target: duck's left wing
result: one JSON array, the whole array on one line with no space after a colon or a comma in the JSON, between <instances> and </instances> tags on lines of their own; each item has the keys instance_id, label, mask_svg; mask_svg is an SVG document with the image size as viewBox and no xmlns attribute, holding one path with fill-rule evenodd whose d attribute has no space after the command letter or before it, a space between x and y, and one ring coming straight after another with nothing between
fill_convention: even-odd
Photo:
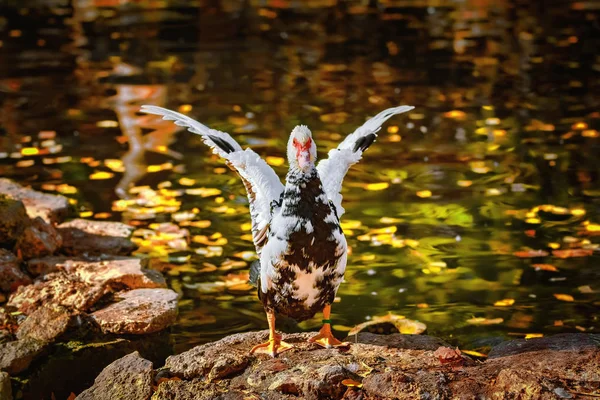
<instances>
[{"instance_id":1,"label":"duck's left wing","mask_svg":"<svg viewBox=\"0 0 600 400\"><path fill-rule=\"evenodd\" d=\"M367 121L344 139L336 148L331 150L328 154L328 158L318 162L317 169L325 191L328 197L333 203L340 218L344 212L342 205L342 197L341 192L343 180L350 166L358 162L361 158L363 153L375 140L382 124L395 115L403 113L411 110L415 107L409 106L400 106L398 107L386 109Z\"/></svg>"},{"instance_id":2,"label":"duck's left wing","mask_svg":"<svg viewBox=\"0 0 600 400\"><path fill-rule=\"evenodd\" d=\"M172 120L176 125L184 127L190 131L201 136L205 144L212 148L213 152L223 158L228 166L236 172L241 178L247 191L252 221L253 241L259 254L267 239L267 232L271 219L271 206L273 202L279 202L284 187L276 173L259 155L249 148L243 150L241 146L227 133L212 129L197 121L180 113L157 106L143 105L140 111L161 116L166 120Z\"/></svg>"}]
</instances>

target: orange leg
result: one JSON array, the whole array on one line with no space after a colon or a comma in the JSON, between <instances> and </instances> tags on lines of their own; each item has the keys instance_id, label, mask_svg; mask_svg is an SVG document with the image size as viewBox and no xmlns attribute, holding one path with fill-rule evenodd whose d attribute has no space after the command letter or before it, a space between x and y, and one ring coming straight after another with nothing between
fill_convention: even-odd
<instances>
[{"instance_id":1,"label":"orange leg","mask_svg":"<svg viewBox=\"0 0 600 400\"><path fill-rule=\"evenodd\" d=\"M281 340L282 336L276 333L275 328L275 316L274 312L266 311L269 328L270 332L269 337L269 341L255 346L250 352L251 353L267 354L273 357L277 356L276 355L293 348L293 346Z\"/></svg>"},{"instance_id":2,"label":"orange leg","mask_svg":"<svg viewBox=\"0 0 600 400\"><path fill-rule=\"evenodd\" d=\"M325 348L328 348L344 346L349 346L349 342L342 342L338 340L332 335L331 328L331 322L330 317L331 305L326 305L323 311L323 325L318 334L311 338L309 342L315 343Z\"/></svg>"}]
</instances>

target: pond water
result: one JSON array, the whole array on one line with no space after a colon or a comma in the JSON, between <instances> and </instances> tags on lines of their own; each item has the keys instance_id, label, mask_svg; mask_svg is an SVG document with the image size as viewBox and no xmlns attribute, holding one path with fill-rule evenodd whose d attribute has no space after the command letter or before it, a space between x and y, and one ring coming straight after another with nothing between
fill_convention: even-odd
<instances>
[{"instance_id":1,"label":"pond water","mask_svg":"<svg viewBox=\"0 0 600 400\"><path fill-rule=\"evenodd\" d=\"M481 349L499 338L599 330L600 152L600 24L600 10L591 2L559 2L543 6L524 1L332 1L321 0L177 1L54 0L4 3L0 10L0 174L45 191L63 193L83 217L126 222L137 226L138 255L151 258L151 266L166 273L170 286L182 294L179 320L172 333L177 352L233 333L266 328L266 320L254 289L245 282L254 251L249 236L249 217L243 183L192 134L158 118L138 113L140 104L152 104L179 110L216 129L229 132L243 145L252 145L283 177L286 171L285 147L290 130L300 122L312 128L321 157L343 137L380 110L402 104L415 105L413 112L391 118L361 162L350 170L344 185L344 227L351 251L346 277L332 311L337 336L365 320L391 312L427 323L428 331L466 349ZM284 330L316 330L320 324L320 316L298 326L286 321L278 326Z\"/></svg>"}]
</instances>

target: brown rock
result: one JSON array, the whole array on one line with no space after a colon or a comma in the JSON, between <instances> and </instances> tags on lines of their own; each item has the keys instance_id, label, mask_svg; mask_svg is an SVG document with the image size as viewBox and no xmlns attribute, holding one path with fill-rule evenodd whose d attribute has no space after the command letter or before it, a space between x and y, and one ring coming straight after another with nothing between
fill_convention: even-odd
<instances>
[{"instance_id":1,"label":"brown rock","mask_svg":"<svg viewBox=\"0 0 600 400\"><path fill-rule=\"evenodd\" d=\"M19 340L6 343L0 345L0 371L5 371L11 375L15 375L27 369L33 360L42 353L44 347L43 343L33 339L27 339Z\"/></svg>"},{"instance_id":2,"label":"brown rock","mask_svg":"<svg viewBox=\"0 0 600 400\"><path fill-rule=\"evenodd\" d=\"M348 336L344 341L385 346L393 348L423 350L435 350L441 347L449 347L450 345L441 339L436 337L425 335L414 335L396 334L382 335L366 332L362 332L357 335Z\"/></svg>"},{"instance_id":3,"label":"brown rock","mask_svg":"<svg viewBox=\"0 0 600 400\"><path fill-rule=\"evenodd\" d=\"M89 310L102 296L108 292L108 287L91 285L81 281L75 276L74 276L61 271L48 274L31 285L19 287L17 291L11 295L7 304L28 315L43 305L47 304L60 305L69 308L84 311Z\"/></svg>"},{"instance_id":4,"label":"brown rock","mask_svg":"<svg viewBox=\"0 0 600 400\"><path fill-rule=\"evenodd\" d=\"M570 334L560 334L539 338L535 340L525 339L517 339L504 342L497 345L492 348L488 356L490 359L508 356L532 351L549 350L563 350L574 351L594 349L600 350L600 335Z\"/></svg>"},{"instance_id":5,"label":"brown rock","mask_svg":"<svg viewBox=\"0 0 600 400\"><path fill-rule=\"evenodd\" d=\"M76 219L59 225L58 229L63 238L63 251L67 254L72 255L93 254L105 254L128 255L138 247L130 239L133 229L131 226L119 222L99 221Z\"/></svg>"},{"instance_id":6,"label":"brown rock","mask_svg":"<svg viewBox=\"0 0 600 400\"><path fill-rule=\"evenodd\" d=\"M163 330L175 322L177 315L177 293L169 289L137 289L121 293L117 296L122 300L93 313L93 317L105 333L126 334L146 334Z\"/></svg>"},{"instance_id":7,"label":"brown rock","mask_svg":"<svg viewBox=\"0 0 600 400\"><path fill-rule=\"evenodd\" d=\"M22 202L5 196L0 187L0 243L14 243L18 238L29 223L29 218Z\"/></svg>"},{"instance_id":8,"label":"brown rock","mask_svg":"<svg viewBox=\"0 0 600 400\"><path fill-rule=\"evenodd\" d=\"M264 355L250 355L250 348L267 338L267 332L252 332L230 336L214 343L198 346L184 353L167 358L166 367L173 375L183 380L170 380L160 383L152 400L208 398L220 399L245 393L246 398L277 399L299 398L306 399L355 399L372 400L425 398L436 399L462 399L483 398L498 399L531 398L550 399L575 397L574 393L597 393L600 383L600 353L597 336L572 334L555 340L551 347L542 343L529 345L541 349L492 359L479 363L467 360L461 365L441 362L432 347L441 343L433 338L417 343L416 336L408 336L402 346L408 348L394 348L384 345L353 343L349 350L323 349L306 342L314 333L284 335L284 340L296 347L273 359ZM568 343L582 342L597 342L595 347L574 347ZM343 383L350 379L362 383L362 388L349 388ZM386 337L370 338L372 342L382 343ZM424 351L420 346L431 348ZM206 393L212 397L202 397Z\"/></svg>"},{"instance_id":9,"label":"brown rock","mask_svg":"<svg viewBox=\"0 0 600 400\"><path fill-rule=\"evenodd\" d=\"M36 217L24 231L17 241L16 248L20 250L23 258L27 259L46 256L55 253L62 244L62 238L60 235L52 225L47 223L40 217Z\"/></svg>"},{"instance_id":10,"label":"brown rock","mask_svg":"<svg viewBox=\"0 0 600 400\"><path fill-rule=\"evenodd\" d=\"M80 394L76 399L83 400L112 400L116 399L125 400L140 400L149 399L152 394L153 373L152 362L142 358L137 351L115 361L106 367L98 376L95 380L94 385Z\"/></svg>"},{"instance_id":11,"label":"brown rock","mask_svg":"<svg viewBox=\"0 0 600 400\"><path fill-rule=\"evenodd\" d=\"M13 399L11 386L10 377L6 372L0 372L0 400L11 400Z\"/></svg>"},{"instance_id":12,"label":"brown rock","mask_svg":"<svg viewBox=\"0 0 600 400\"><path fill-rule=\"evenodd\" d=\"M75 276L80 280L91 285L110 286L114 288L128 287L133 289L140 288L159 288L166 287L166 282L161 274L155 271L146 269L147 261L136 257L104 256L106 257L79 257L75 258L63 257L49 257L30 260L28 264L28 269L33 275L45 274L56 271L64 271Z\"/></svg>"},{"instance_id":13,"label":"brown rock","mask_svg":"<svg viewBox=\"0 0 600 400\"><path fill-rule=\"evenodd\" d=\"M43 342L52 342L66 331L72 318L71 312L62 306L50 304L46 304L41 307L30 314L20 326L16 333L17 339L31 338Z\"/></svg>"},{"instance_id":14,"label":"brown rock","mask_svg":"<svg viewBox=\"0 0 600 400\"><path fill-rule=\"evenodd\" d=\"M4 178L0 178L0 193L4 194L13 199L22 201L30 218L41 217L48 223L59 222L67 215L69 208L68 200L64 196L42 193L22 186Z\"/></svg>"},{"instance_id":15,"label":"brown rock","mask_svg":"<svg viewBox=\"0 0 600 400\"><path fill-rule=\"evenodd\" d=\"M19 261L13 253L7 250L0 248L0 291L11 292L15 290L22 285L26 285L31 283L31 278L21 270Z\"/></svg>"}]
</instances>

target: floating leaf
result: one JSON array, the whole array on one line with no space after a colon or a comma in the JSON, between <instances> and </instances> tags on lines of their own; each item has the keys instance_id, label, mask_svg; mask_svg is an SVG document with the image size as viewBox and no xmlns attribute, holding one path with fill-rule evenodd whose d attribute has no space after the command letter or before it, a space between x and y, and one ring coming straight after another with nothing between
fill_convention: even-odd
<instances>
[{"instance_id":1,"label":"floating leaf","mask_svg":"<svg viewBox=\"0 0 600 400\"><path fill-rule=\"evenodd\" d=\"M554 266L550 264L533 264L532 267L539 271L539 270L556 272L559 270Z\"/></svg>"},{"instance_id":2,"label":"floating leaf","mask_svg":"<svg viewBox=\"0 0 600 400\"><path fill-rule=\"evenodd\" d=\"M494 319L483 318L479 317L481 318L472 318L466 321L469 324L478 326L481 325L489 325L500 324L504 322L504 318L492 318Z\"/></svg>"},{"instance_id":3,"label":"floating leaf","mask_svg":"<svg viewBox=\"0 0 600 400\"><path fill-rule=\"evenodd\" d=\"M403 316L390 313L384 316L374 316L371 320L358 325L348 332L348 336L354 335L364 330L377 333L383 333L388 332L392 333L397 332L404 334L418 334L423 333L426 329L426 325L418 321L408 319Z\"/></svg>"},{"instance_id":4,"label":"floating leaf","mask_svg":"<svg viewBox=\"0 0 600 400\"><path fill-rule=\"evenodd\" d=\"M527 335L526 333L525 339L540 338L544 336L542 333L528 333Z\"/></svg>"},{"instance_id":5,"label":"floating leaf","mask_svg":"<svg viewBox=\"0 0 600 400\"><path fill-rule=\"evenodd\" d=\"M420 191L416 192L416 195L421 198L428 198L432 196L432 192L428 190L422 190L424 191Z\"/></svg>"},{"instance_id":6,"label":"floating leaf","mask_svg":"<svg viewBox=\"0 0 600 400\"><path fill-rule=\"evenodd\" d=\"M574 297L570 295L566 294L553 294L554 297L559 300L568 302L572 302L574 301Z\"/></svg>"},{"instance_id":7,"label":"floating leaf","mask_svg":"<svg viewBox=\"0 0 600 400\"><path fill-rule=\"evenodd\" d=\"M476 351L468 350L464 350L464 349L460 351L464 354L465 354L478 358L486 358L489 357L485 354Z\"/></svg>"},{"instance_id":8,"label":"floating leaf","mask_svg":"<svg viewBox=\"0 0 600 400\"><path fill-rule=\"evenodd\" d=\"M504 307L511 306L515 303L515 300L510 298L506 299L505 299L497 301L494 304L494 306L500 307Z\"/></svg>"},{"instance_id":9,"label":"floating leaf","mask_svg":"<svg viewBox=\"0 0 600 400\"><path fill-rule=\"evenodd\" d=\"M99 171L90 175L89 178L91 180L103 180L112 178L114 175L114 173L105 171Z\"/></svg>"},{"instance_id":10,"label":"floating leaf","mask_svg":"<svg viewBox=\"0 0 600 400\"><path fill-rule=\"evenodd\" d=\"M546 251L542 250L526 250L522 251L514 252L513 255L514 255L521 258L523 258L544 257L549 255L550 254Z\"/></svg>"},{"instance_id":11,"label":"floating leaf","mask_svg":"<svg viewBox=\"0 0 600 400\"><path fill-rule=\"evenodd\" d=\"M593 249L582 249L580 248L578 249L553 250L552 254L556 257L559 258L564 258L583 257L590 256L594 253Z\"/></svg>"}]
</instances>

